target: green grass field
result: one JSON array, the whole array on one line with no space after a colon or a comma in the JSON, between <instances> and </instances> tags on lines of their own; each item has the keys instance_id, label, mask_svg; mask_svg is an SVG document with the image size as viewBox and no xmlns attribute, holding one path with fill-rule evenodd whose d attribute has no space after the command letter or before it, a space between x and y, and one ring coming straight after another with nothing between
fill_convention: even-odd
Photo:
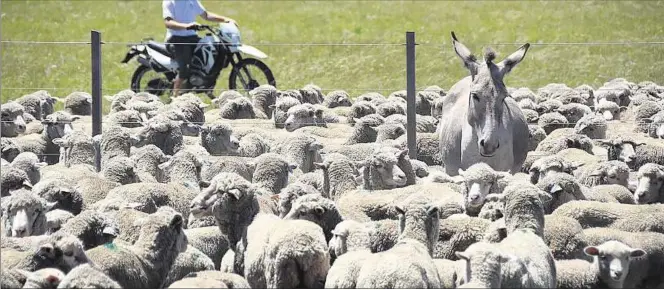
<instances>
[{"instance_id":1,"label":"green grass field","mask_svg":"<svg viewBox=\"0 0 664 290\"><path fill-rule=\"evenodd\" d=\"M355 96L368 90L386 93L405 88L405 46L294 46L269 44L312 43L404 43L406 31L416 31L417 51L417 88L435 84L447 89L467 73L451 48L450 31L454 31L463 43L479 54L487 43L533 43L526 58L506 80L507 86L537 88L550 83L565 83L571 86L589 84L596 88L609 79L623 77L636 82L649 80L664 84L664 44L602 45L537 45L538 43L585 42L664 41L664 1L331 1L223 1L201 0L206 9L235 18L240 25L243 41L259 48L270 56L266 61L275 74L279 89L298 88L312 82L325 89L343 89ZM2 40L55 41L88 41L92 28L101 31L105 42L136 42L148 36L162 41L165 29L161 19L161 1L59 1L29 1L3 0L1 6ZM85 45L24 44L2 43L2 102L42 88L60 88L49 92L56 96L65 96L75 90L90 91L90 47ZM103 78L104 94L110 95L129 86L130 77L137 64L134 60L125 66L120 63L127 49L123 44L106 44L103 48ZM500 60L516 49L519 45L495 45ZM218 91L226 89L227 71L219 82Z\"/></svg>"}]
</instances>

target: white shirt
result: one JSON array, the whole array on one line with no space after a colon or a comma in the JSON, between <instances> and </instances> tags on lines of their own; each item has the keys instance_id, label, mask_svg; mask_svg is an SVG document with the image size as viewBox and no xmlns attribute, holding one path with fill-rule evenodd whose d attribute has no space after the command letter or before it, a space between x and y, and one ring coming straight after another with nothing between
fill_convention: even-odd
<instances>
[{"instance_id":1,"label":"white shirt","mask_svg":"<svg viewBox=\"0 0 664 290\"><path fill-rule=\"evenodd\" d=\"M163 19L170 17L174 20L181 23L190 23L195 21L197 16L198 16L205 12L205 8L202 5L199 0L163 0L162 5L163 15ZM167 40L172 36L188 36L198 34L193 30L177 30L167 29L165 40Z\"/></svg>"}]
</instances>

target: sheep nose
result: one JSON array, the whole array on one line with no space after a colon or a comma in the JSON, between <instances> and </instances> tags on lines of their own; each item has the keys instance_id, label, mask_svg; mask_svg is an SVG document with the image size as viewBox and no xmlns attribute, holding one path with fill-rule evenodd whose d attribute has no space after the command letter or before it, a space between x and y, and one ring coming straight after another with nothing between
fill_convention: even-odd
<instances>
[{"instance_id":1,"label":"sheep nose","mask_svg":"<svg viewBox=\"0 0 664 290\"><path fill-rule=\"evenodd\" d=\"M14 229L16 238L17 237L23 237L27 235L27 229L22 227L20 228L18 228Z\"/></svg>"},{"instance_id":2,"label":"sheep nose","mask_svg":"<svg viewBox=\"0 0 664 290\"><path fill-rule=\"evenodd\" d=\"M232 147L237 148L239 147L239 141L235 140L233 140L232 142L231 140L231 145Z\"/></svg>"}]
</instances>

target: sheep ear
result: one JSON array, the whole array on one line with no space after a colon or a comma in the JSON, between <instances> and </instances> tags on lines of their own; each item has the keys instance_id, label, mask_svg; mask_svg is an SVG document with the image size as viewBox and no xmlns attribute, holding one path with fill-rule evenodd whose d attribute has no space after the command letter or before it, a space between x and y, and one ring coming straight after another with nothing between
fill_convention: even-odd
<instances>
[{"instance_id":1,"label":"sheep ear","mask_svg":"<svg viewBox=\"0 0 664 290\"><path fill-rule=\"evenodd\" d=\"M271 199L275 201L279 201L280 197L279 198L279 194L274 194L270 196Z\"/></svg>"},{"instance_id":2,"label":"sheep ear","mask_svg":"<svg viewBox=\"0 0 664 290\"><path fill-rule=\"evenodd\" d=\"M172 219L170 223L170 226L173 227L181 227L183 224L183 219L182 215L178 214L176 214Z\"/></svg>"},{"instance_id":3,"label":"sheep ear","mask_svg":"<svg viewBox=\"0 0 664 290\"><path fill-rule=\"evenodd\" d=\"M318 205L319 206L314 207L314 210L315 214L320 216L324 214L325 212L324 208L322 206Z\"/></svg>"},{"instance_id":4,"label":"sheep ear","mask_svg":"<svg viewBox=\"0 0 664 290\"><path fill-rule=\"evenodd\" d=\"M314 167L317 169L321 169L324 170L328 167L323 163L314 163Z\"/></svg>"},{"instance_id":5,"label":"sheep ear","mask_svg":"<svg viewBox=\"0 0 664 290\"><path fill-rule=\"evenodd\" d=\"M199 187L201 188L205 188L209 187L211 183L208 181L201 180L200 182L199 180Z\"/></svg>"},{"instance_id":6,"label":"sheep ear","mask_svg":"<svg viewBox=\"0 0 664 290\"><path fill-rule=\"evenodd\" d=\"M400 206L399 205L395 205L394 208L399 214L404 215L405 213L404 209Z\"/></svg>"},{"instance_id":7,"label":"sheep ear","mask_svg":"<svg viewBox=\"0 0 664 290\"><path fill-rule=\"evenodd\" d=\"M455 251L455 254L458 259L462 259L467 261L471 259L470 258L465 252Z\"/></svg>"},{"instance_id":8,"label":"sheep ear","mask_svg":"<svg viewBox=\"0 0 664 290\"><path fill-rule=\"evenodd\" d=\"M161 170L166 170L164 169L168 167L169 165L170 167L171 162L170 159L169 161L159 164L158 167Z\"/></svg>"},{"instance_id":9,"label":"sheep ear","mask_svg":"<svg viewBox=\"0 0 664 290\"><path fill-rule=\"evenodd\" d=\"M38 162L34 164L36 168L40 168L39 169L44 167L48 165L46 162Z\"/></svg>"},{"instance_id":10,"label":"sheep ear","mask_svg":"<svg viewBox=\"0 0 664 290\"><path fill-rule=\"evenodd\" d=\"M324 148L324 145L317 141L315 141L311 143L309 147L310 151L316 151Z\"/></svg>"},{"instance_id":11,"label":"sheep ear","mask_svg":"<svg viewBox=\"0 0 664 290\"><path fill-rule=\"evenodd\" d=\"M401 151L397 154L398 159L400 159L408 157L409 149L405 149Z\"/></svg>"},{"instance_id":12,"label":"sheep ear","mask_svg":"<svg viewBox=\"0 0 664 290\"><path fill-rule=\"evenodd\" d=\"M602 169L598 169L591 172L589 176L594 177L600 177L604 175L604 171L600 170Z\"/></svg>"},{"instance_id":13,"label":"sheep ear","mask_svg":"<svg viewBox=\"0 0 664 290\"><path fill-rule=\"evenodd\" d=\"M273 104L268 106L270 109L275 109L276 107L277 106Z\"/></svg>"},{"instance_id":14,"label":"sheep ear","mask_svg":"<svg viewBox=\"0 0 664 290\"><path fill-rule=\"evenodd\" d=\"M29 180L24 180L22 184L22 186L28 189L32 189L33 185L32 184Z\"/></svg>"},{"instance_id":15,"label":"sheep ear","mask_svg":"<svg viewBox=\"0 0 664 290\"><path fill-rule=\"evenodd\" d=\"M57 202L46 202L45 205L45 212L51 211L57 204Z\"/></svg>"},{"instance_id":16,"label":"sheep ear","mask_svg":"<svg viewBox=\"0 0 664 290\"><path fill-rule=\"evenodd\" d=\"M120 233L118 228L113 226L108 226L104 228L102 232L103 234L108 235L113 237L117 237Z\"/></svg>"},{"instance_id":17,"label":"sheep ear","mask_svg":"<svg viewBox=\"0 0 664 290\"><path fill-rule=\"evenodd\" d=\"M633 249L630 253L630 258L640 258L646 255L647 254L644 250L640 249L636 248L638 249Z\"/></svg>"},{"instance_id":18,"label":"sheep ear","mask_svg":"<svg viewBox=\"0 0 664 290\"><path fill-rule=\"evenodd\" d=\"M584 253L589 256L598 256L600 252L598 248L594 246L588 246L584 248Z\"/></svg>"},{"instance_id":19,"label":"sheep ear","mask_svg":"<svg viewBox=\"0 0 664 290\"><path fill-rule=\"evenodd\" d=\"M297 170L298 165L296 164L291 163L288 167L289 167L289 172L292 173L296 168Z\"/></svg>"},{"instance_id":20,"label":"sheep ear","mask_svg":"<svg viewBox=\"0 0 664 290\"><path fill-rule=\"evenodd\" d=\"M458 175L462 177L464 176L464 172L465 173L463 169L459 168L458 171Z\"/></svg>"},{"instance_id":21,"label":"sheep ear","mask_svg":"<svg viewBox=\"0 0 664 290\"><path fill-rule=\"evenodd\" d=\"M550 194L555 194L561 191L563 191L563 188L558 184L554 184L549 191Z\"/></svg>"},{"instance_id":22,"label":"sheep ear","mask_svg":"<svg viewBox=\"0 0 664 290\"><path fill-rule=\"evenodd\" d=\"M439 207L435 205L431 205L427 210L427 214L431 217L433 217L438 216L439 212Z\"/></svg>"},{"instance_id":23,"label":"sheep ear","mask_svg":"<svg viewBox=\"0 0 664 290\"><path fill-rule=\"evenodd\" d=\"M465 182L465 178L463 176L459 175L456 176L452 177L451 178L453 183L457 184L461 184Z\"/></svg>"}]
</instances>

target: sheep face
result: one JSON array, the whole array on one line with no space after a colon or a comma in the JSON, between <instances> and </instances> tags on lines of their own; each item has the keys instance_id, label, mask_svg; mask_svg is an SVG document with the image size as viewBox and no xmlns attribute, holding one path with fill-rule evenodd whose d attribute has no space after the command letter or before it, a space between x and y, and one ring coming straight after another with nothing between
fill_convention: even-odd
<instances>
[{"instance_id":1,"label":"sheep face","mask_svg":"<svg viewBox=\"0 0 664 290\"><path fill-rule=\"evenodd\" d=\"M510 257L495 250L491 244L484 242L478 242L470 245L464 252L457 251L454 255L461 260L464 260L466 265L463 280L466 284L462 285L478 287L481 285L487 288L499 288L502 282L501 265L510 262Z\"/></svg>"},{"instance_id":2,"label":"sheep face","mask_svg":"<svg viewBox=\"0 0 664 290\"><path fill-rule=\"evenodd\" d=\"M2 155L1 154L2 158L3 159L7 161L12 162L17 155L20 154L20 149L12 139L7 139L9 138L2 137L0 142L1 142L0 148Z\"/></svg>"},{"instance_id":3,"label":"sheep face","mask_svg":"<svg viewBox=\"0 0 664 290\"><path fill-rule=\"evenodd\" d=\"M605 119L601 116L596 114L588 114L579 120L576 124L574 128L576 133L585 135L592 139L601 139L606 137L607 124Z\"/></svg>"},{"instance_id":4,"label":"sheep face","mask_svg":"<svg viewBox=\"0 0 664 290\"><path fill-rule=\"evenodd\" d=\"M653 163L649 163L642 166L641 167L638 172L638 186L634 193L634 199L637 204L646 204L658 202L661 189L664 184L664 167Z\"/></svg>"},{"instance_id":5,"label":"sheep face","mask_svg":"<svg viewBox=\"0 0 664 290\"><path fill-rule=\"evenodd\" d=\"M211 155L221 155L231 153L236 153L239 148L240 144L239 140L234 136L231 127L226 124L216 124L212 125L206 125L201 128L201 143Z\"/></svg>"},{"instance_id":6,"label":"sheep face","mask_svg":"<svg viewBox=\"0 0 664 290\"><path fill-rule=\"evenodd\" d=\"M598 140L602 146L607 147L608 151L608 160L618 160L624 162L631 168L633 168L635 160L636 154L635 150L637 146L642 145L646 143L638 143L628 139L617 138L612 140Z\"/></svg>"},{"instance_id":7,"label":"sheep face","mask_svg":"<svg viewBox=\"0 0 664 290\"><path fill-rule=\"evenodd\" d=\"M46 229L46 220L45 213L53 207L55 203L50 203L43 199L26 190L19 190L12 193L7 202L3 206L3 213L2 217L6 232L6 236L11 237L24 237L44 234Z\"/></svg>"},{"instance_id":8,"label":"sheep face","mask_svg":"<svg viewBox=\"0 0 664 290\"><path fill-rule=\"evenodd\" d=\"M358 163L358 167L366 167L363 171L369 171L369 175L376 176L379 178L383 186L387 188L392 188L404 186L407 180L405 173L401 170L397 164L398 162L397 156L389 152L378 152L366 160Z\"/></svg>"},{"instance_id":9,"label":"sheep face","mask_svg":"<svg viewBox=\"0 0 664 290\"><path fill-rule=\"evenodd\" d=\"M480 211L478 215L479 218L487 219L488 220L495 221L503 217L504 201L504 195L500 194L490 194L486 196L485 202Z\"/></svg>"},{"instance_id":10,"label":"sheep face","mask_svg":"<svg viewBox=\"0 0 664 290\"><path fill-rule=\"evenodd\" d=\"M2 105L2 108L0 109L1 119L0 118L1 124L2 137L15 137L25 132L26 128L26 123L23 116L24 114L24 107L16 102L12 101Z\"/></svg>"},{"instance_id":11,"label":"sheep face","mask_svg":"<svg viewBox=\"0 0 664 290\"><path fill-rule=\"evenodd\" d=\"M394 207L399 214L399 240L406 238L416 239L425 244L428 248L430 254L432 253L434 244L438 241L439 235L439 207L435 204L423 204L419 201L415 201L405 206L400 206L398 205Z\"/></svg>"},{"instance_id":12,"label":"sheep face","mask_svg":"<svg viewBox=\"0 0 664 290\"><path fill-rule=\"evenodd\" d=\"M621 119L620 118L621 109L617 103L609 101L605 101L598 104L596 109L597 113L602 115L606 121L617 120ZM625 107L621 108L624 109Z\"/></svg>"},{"instance_id":13,"label":"sheep face","mask_svg":"<svg viewBox=\"0 0 664 290\"><path fill-rule=\"evenodd\" d=\"M203 190L192 200L190 212L195 218L200 218L212 214L216 217L218 221L230 221L230 216L226 217L226 215L232 215L235 209L240 208L239 206L245 203L253 197L253 188L250 182L235 173L223 172L214 177L207 188Z\"/></svg>"},{"instance_id":14,"label":"sheep face","mask_svg":"<svg viewBox=\"0 0 664 290\"><path fill-rule=\"evenodd\" d=\"M89 259L85 253L84 247L81 241L75 236L69 234L55 233L50 237L48 241L40 246L35 255L38 256L43 260L51 261L51 263L59 269L65 272L69 272L72 269L82 264L88 263Z\"/></svg>"},{"instance_id":15,"label":"sheep face","mask_svg":"<svg viewBox=\"0 0 664 290\"><path fill-rule=\"evenodd\" d=\"M589 246L583 249L585 254L592 257L594 265L598 268L601 280L609 284L609 288L621 288L629 272L631 262L635 259L641 258L647 254L644 250L636 248L632 248L618 241L609 241L597 246ZM611 287L618 285L620 287Z\"/></svg>"},{"instance_id":16,"label":"sheep face","mask_svg":"<svg viewBox=\"0 0 664 290\"><path fill-rule=\"evenodd\" d=\"M322 120L323 116L323 111L316 109L311 106L303 105L297 105L290 108L287 112L287 118L284 124L285 128L288 132L292 132L297 129L302 127L309 126L315 126L319 123L318 120Z\"/></svg>"},{"instance_id":17,"label":"sheep face","mask_svg":"<svg viewBox=\"0 0 664 290\"><path fill-rule=\"evenodd\" d=\"M136 221L135 224L140 226L140 233L135 245L155 248L156 247L163 247L168 255L175 255L186 251L188 246L188 240L183 228L184 220L180 213L169 207L164 206L159 208L156 212Z\"/></svg>"},{"instance_id":18,"label":"sheep face","mask_svg":"<svg viewBox=\"0 0 664 290\"><path fill-rule=\"evenodd\" d=\"M467 207L471 207L476 208L480 207L484 204L486 196L489 194L492 187L498 180L502 179L503 175L496 172L488 165L484 163L476 163L468 168L466 171L459 169L459 176L464 179L465 189L463 192L464 198L464 205Z\"/></svg>"},{"instance_id":19,"label":"sheep face","mask_svg":"<svg viewBox=\"0 0 664 290\"><path fill-rule=\"evenodd\" d=\"M44 126L44 131L50 141L57 138L61 138L73 131L72 122L79 119L79 116L71 116L70 114L63 112L56 112L52 114L47 116L46 116L42 122Z\"/></svg>"}]
</instances>

